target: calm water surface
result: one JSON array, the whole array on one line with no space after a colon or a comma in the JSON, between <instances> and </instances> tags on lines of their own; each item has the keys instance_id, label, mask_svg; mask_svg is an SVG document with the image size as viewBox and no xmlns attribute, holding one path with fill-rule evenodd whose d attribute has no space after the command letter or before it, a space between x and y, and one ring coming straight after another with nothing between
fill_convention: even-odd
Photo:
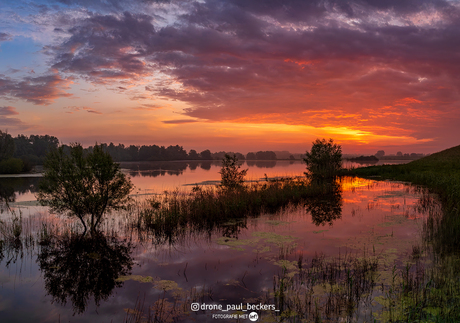
<instances>
[{"instance_id":1,"label":"calm water surface","mask_svg":"<svg viewBox=\"0 0 460 323\"><path fill-rule=\"evenodd\" d=\"M402 183L373 181L360 179L345 179L341 184L341 192L334 198L289 208L275 214L267 214L228 224L214 231L185 235L171 243L159 243L149 237L126 229L129 220L125 211L109 215L102 227L109 233L118 235L116 240L107 239L87 247L71 240L47 249L31 238L15 243L4 241L0 255L0 322L123 322L136 308L146 313L150 307L163 315L161 319L168 322L177 319L187 321L215 321L211 314L232 312L206 310L194 312L189 310L191 301L216 306L238 305L243 303L275 305L272 297L274 276L282 274L296 274L296 264L301 254L305 261L321 255L328 257L348 255L362 256L367 252L377 256L382 269L390 269L396 264L399 268L409 259L414 244L420 244L420 235L425 217L419 201L423 194L419 189ZM135 198L142 199L145 194L157 194L174 188L189 189L188 184L219 181L220 163L190 164L178 163L160 164L121 164L125 172L130 175L138 193ZM4 191L15 190L16 202L11 204L15 214L23 213L23 237L27 234L37 238L37 226L45 224L56 233L68 226L79 225L62 218L49 214L46 208L34 206L33 194L39 179L0 179ZM249 166L248 178L257 180L269 177L302 175L305 167L302 163L277 162ZM6 223L11 223L11 213L4 209L1 218ZM278 314L272 309L258 312L262 317Z\"/></svg>"}]
</instances>

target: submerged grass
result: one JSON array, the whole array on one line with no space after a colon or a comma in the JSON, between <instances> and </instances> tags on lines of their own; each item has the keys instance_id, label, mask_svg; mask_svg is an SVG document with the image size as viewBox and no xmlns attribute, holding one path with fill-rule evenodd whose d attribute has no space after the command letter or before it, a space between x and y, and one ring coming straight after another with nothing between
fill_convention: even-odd
<instances>
[{"instance_id":1,"label":"submerged grass","mask_svg":"<svg viewBox=\"0 0 460 323\"><path fill-rule=\"evenodd\" d=\"M298 260L295 264L296 270L296 275L290 275L291 268L283 267L282 272L274 277L274 283L273 294L276 306L280 311L280 318L290 321L302 318L310 322L317 322L341 320L348 321L361 318L361 320L367 321L372 317L372 313L359 313L366 309L370 308L371 296L377 281L377 271L379 264L379 260L375 253L364 257L348 254L329 259L322 255L317 255L309 260L303 258L303 254L299 255Z\"/></svg>"},{"instance_id":2,"label":"submerged grass","mask_svg":"<svg viewBox=\"0 0 460 323\"><path fill-rule=\"evenodd\" d=\"M424 230L424 238L433 251L435 264L418 275L419 279L414 279L414 272L419 272L410 265L407 270L400 273L401 280L398 289L387 295L386 300L381 303L389 310L378 319L394 322L402 321L407 322L419 321L430 322L460 322L460 145L403 165L394 165L374 166L347 171L347 175L379 179L386 179L406 181L425 186L432 192L438 194L442 202L443 208L442 215L433 213L429 215ZM420 207L429 208L430 201L429 194L420 199Z\"/></svg>"}]
</instances>

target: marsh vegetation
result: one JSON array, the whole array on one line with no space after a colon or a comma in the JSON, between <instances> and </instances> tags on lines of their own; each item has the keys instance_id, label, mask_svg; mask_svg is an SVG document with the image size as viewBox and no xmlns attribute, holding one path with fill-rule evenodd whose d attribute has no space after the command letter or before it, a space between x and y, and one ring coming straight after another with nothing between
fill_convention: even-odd
<instances>
[{"instance_id":1,"label":"marsh vegetation","mask_svg":"<svg viewBox=\"0 0 460 323\"><path fill-rule=\"evenodd\" d=\"M324 181L304 177L280 179L270 173L265 178L236 185L194 185L189 189L132 195L129 207L106 213L92 235L82 235L84 228L79 219L49 213L49 209L14 202L14 195L7 189L0 225L0 279L6 288L2 292L18 302L34 304L21 290L47 296L43 309L31 304L36 314L53 311L55 320L62 319L89 321L101 316L113 321L146 322L207 321L215 311L191 311L191 303L221 304L260 303L274 305L278 311L259 311L261 321L383 321L448 321L457 315L455 304L458 291L456 254L438 238L448 200L441 204L433 193L420 187L401 183L349 177ZM18 317L18 308L12 304L5 312L5 319ZM10 286L22 286L13 295L8 293ZM13 282L4 273L15 273Z\"/></svg>"}]
</instances>

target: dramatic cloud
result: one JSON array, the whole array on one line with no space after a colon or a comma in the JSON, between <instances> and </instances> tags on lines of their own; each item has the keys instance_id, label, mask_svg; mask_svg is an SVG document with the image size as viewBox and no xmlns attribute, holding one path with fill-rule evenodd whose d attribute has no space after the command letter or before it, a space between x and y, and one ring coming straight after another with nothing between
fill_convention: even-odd
<instances>
[{"instance_id":1,"label":"dramatic cloud","mask_svg":"<svg viewBox=\"0 0 460 323\"><path fill-rule=\"evenodd\" d=\"M144 104L141 106L132 108L132 109L137 110L143 110L152 111L164 108L163 106L152 104Z\"/></svg>"},{"instance_id":2,"label":"dramatic cloud","mask_svg":"<svg viewBox=\"0 0 460 323\"><path fill-rule=\"evenodd\" d=\"M457 61L460 50L460 5L457 1L439 0L327 0L289 0L259 1L233 0L119 1L60 0L60 12L50 5L34 18L34 23L52 32L51 41L44 45L42 53L48 56L47 67L56 70L58 74L14 81L8 78L0 78L0 95L9 98L19 98L38 104L48 104L58 97L71 95L65 91L66 79L88 83L100 93L107 91L137 103L122 105L133 112L158 110L169 102L188 119L169 120L164 110L154 112L162 115L163 124L184 124L192 122L255 124L303 126L325 129L348 129L358 137L362 134L380 135L383 139L391 130L392 135L426 142L448 136L452 142L458 133L455 127L446 131L446 118L458 118L460 102L460 66ZM0 34L0 40L9 39L10 35ZM90 113L101 113L91 108Z\"/></svg>"},{"instance_id":3,"label":"dramatic cloud","mask_svg":"<svg viewBox=\"0 0 460 323\"><path fill-rule=\"evenodd\" d=\"M0 127L3 128L13 130L24 130L30 128L30 126L26 124L21 120L20 119L15 117L11 117L11 116L15 116L19 114L16 110L16 108L11 106L6 106L4 107L0 107Z\"/></svg>"},{"instance_id":4,"label":"dramatic cloud","mask_svg":"<svg viewBox=\"0 0 460 323\"><path fill-rule=\"evenodd\" d=\"M12 38L9 34L1 32L0 33L0 42L4 41L8 41L12 39Z\"/></svg>"},{"instance_id":5,"label":"dramatic cloud","mask_svg":"<svg viewBox=\"0 0 460 323\"><path fill-rule=\"evenodd\" d=\"M437 118L452 109L452 104L441 104L448 98L451 103L458 102L460 66L458 62L460 26L448 21L458 13L458 9L445 1L416 1L403 3L396 1L357 1L344 3L339 1L270 1L219 1L191 2L188 11L180 16L179 23L158 28L153 25L153 17L144 14L94 15L81 21L67 31L71 36L60 45L52 48L55 55L54 69L84 77L96 83L103 83L118 79L136 80L157 73L168 77L145 87L154 96L186 102L191 107L184 110L184 114L192 117L217 121L260 122L278 122L319 126L325 122L324 117L311 117L333 111L342 116L328 118L326 126L338 126L346 123L369 128L386 121L403 132L408 116L412 125L416 126L427 120L399 108L400 119L380 113L381 108L395 105L405 98L415 98L418 103L410 109L431 110L419 115ZM434 12L444 19L434 25L415 25L417 16ZM387 24L392 19L397 24Z\"/></svg>"},{"instance_id":6,"label":"dramatic cloud","mask_svg":"<svg viewBox=\"0 0 460 323\"><path fill-rule=\"evenodd\" d=\"M180 124L193 123L198 122L198 120L188 119L181 119L177 120L168 120L162 121L163 123L168 124Z\"/></svg>"},{"instance_id":7,"label":"dramatic cloud","mask_svg":"<svg viewBox=\"0 0 460 323\"><path fill-rule=\"evenodd\" d=\"M94 16L83 20L76 26L69 29L71 37L62 44L48 49L56 53L56 61L53 67L65 72L75 73L86 77L95 82L102 82L113 79L136 79L147 74L151 70L144 60L145 56L149 54L149 43L155 32L154 28L151 22L151 17L144 15L133 15L126 12L122 17L118 17L110 15L102 16Z\"/></svg>"},{"instance_id":8,"label":"dramatic cloud","mask_svg":"<svg viewBox=\"0 0 460 323\"><path fill-rule=\"evenodd\" d=\"M72 114L81 110L86 111L90 113L98 114L102 114L102 112L98 111L88 107L80 107L74 106L70 106L68 107L64 107L64 109L68 110L66 113Z\"/></svg>"},{"instance_id":9,"label":"dramatic cloud","mask_svg":"<svg viewBox=\"0 0 460 323\"><path fill-rule=\"evenodd\" d=\"M0 116L4 116L15 115L20 114L14 109L16 108L9 106L5 106L7 107L0 107Z\"/></svg>"},{"instance_id":10,"label":"dramatic cloud","mask_svg":"<svg viewBox=\"0 0 460 323\"><path fill-rule=\"evenodd\" d=\"M42 76L31 78L33 77L27 77L19 81L0 76L0 96L19 98L38 105L49 105L56 99L60 97L69 97L73 95L64 91L70 82L70 81L63 79L57 74L52 74L50 75Z\"/></svg>"}]
</instances>

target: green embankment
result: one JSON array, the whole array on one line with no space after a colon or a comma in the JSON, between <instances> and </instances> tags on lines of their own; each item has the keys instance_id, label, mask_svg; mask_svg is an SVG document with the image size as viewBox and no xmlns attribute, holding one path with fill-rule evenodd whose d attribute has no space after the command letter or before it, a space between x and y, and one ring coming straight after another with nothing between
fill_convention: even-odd
<instances>
[{"instance_id":1,"label":"green embankment","mask_svg":"<svg viewBox=\"0 0 460 323\"><path fill-rule=\"evenodd\" d=\"M434 233L436 251L441 254L449 254L452 252L457 253L460 249L460 145L452 148L439 152L418 160L402 165L394 165L374 166L350 170L348 174L364 177L370 177L380 179L387 179L407 181L428 187L432 192L437 193L442 201L444 210L444 216L438 222Z\"/></svg>"},{"instance_id":2,"label":"green embankment","mask_svg":"<svg viewBox=\"0 0 460 323\"><path fill-rule=\"evenodd\" d=\"M374 166L349 170L346 174L362 177L406 181L427 187L431 192L437 193L443 203L443 216L430 216L427 220L424 232L425 240L432 249L434 254L435 264L432 268L425 270L425 281L423 286L415 286L410 290L403 288L400 298L401 311L389 321L454 322L460 322L460 145L403 165L394 165Z\"/></svg>"}]
</instances>

